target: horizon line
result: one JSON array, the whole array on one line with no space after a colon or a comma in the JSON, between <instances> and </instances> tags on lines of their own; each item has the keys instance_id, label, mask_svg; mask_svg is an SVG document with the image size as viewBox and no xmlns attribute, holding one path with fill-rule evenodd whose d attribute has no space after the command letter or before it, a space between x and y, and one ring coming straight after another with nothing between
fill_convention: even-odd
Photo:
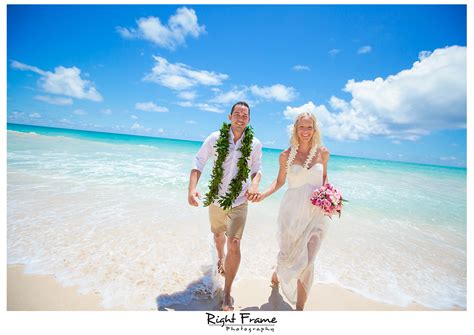
<instances>
[{"instance_id":1,"label":"horizon line","mask_svg":"<svg viewBox=\"0 0 474 335\"><path fill-rule=\"evenodd\" d=\"M117 133L105 131L101 131L85 129L71 128L65 128L49 126L17 123L7 121L7 127L9 124L13 125L26 126L55 129L72 130L88 132L95 133L120 135L141 137L154 139L158 139L173 140L191 142L202 143L204 140L194 140L177 138L167 137L150 136L137 134L125 133ZM397 163L416 164L418 165L448 168L462 169L467 170L467 166L436 165L438 164L423 163L410 161L405 161L393 160L378 158L374 158L358 156L350 156L333 154L331 155L342 157L361 159L373 160L378 161L383 161ZM262 149L279 150L286 150L283 148L278 148L264 147L262 142Z\"/></svg>"}]
</instances>

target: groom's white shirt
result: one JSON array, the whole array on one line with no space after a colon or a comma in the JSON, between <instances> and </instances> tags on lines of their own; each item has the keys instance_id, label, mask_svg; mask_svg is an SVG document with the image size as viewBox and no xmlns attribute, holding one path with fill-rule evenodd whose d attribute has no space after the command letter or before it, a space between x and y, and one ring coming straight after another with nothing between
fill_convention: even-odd
<instances>
[{"instance_id":1,"label":"groom's white shirt","mask_svg":"<svg viewBox=\"0 0 474 335\"><path fill-rule=\"evenodd\" d=\"M224 196L226 193L230 183L236 175L238 171L237 162L242 155L239 150L240 149L245 132L235 144L232 131L229 129L229 151L223 165L224 171L223 177L219 189L219 196ZM217 131L209 135L206 139L195 157L192 169L200 170L201 174L208 160L211 156L214 157L214 162L217 157L217 153L214 146L221 132ZM252 143L252 150L249 158L250 176L257 173L261 174L262 144L254 135ZM233 203L232 207L236 207L242 204L247 200L245 194L250 184L250 177L242 186L242 191ZM214 204L218 205L218 199L215 199Z\"/></svg>"}]
</instances>

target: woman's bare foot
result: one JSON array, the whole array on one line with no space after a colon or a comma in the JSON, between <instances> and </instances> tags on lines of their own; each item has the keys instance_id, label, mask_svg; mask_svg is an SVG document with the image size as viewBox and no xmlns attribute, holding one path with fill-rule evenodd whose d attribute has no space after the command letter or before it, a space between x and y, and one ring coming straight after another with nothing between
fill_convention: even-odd
<instances>
[{"instance_id":1,"label":"woman's bare foot","mask_svg":"<svg viewBox=\"0 0 474 335\"><path fill-rule=\"evenodd\" d=\"M278 277L276 273L277 272L273 272L271 280L271 287L276 288L279 286L279 282Z\"/></svg>"},{"instance_id":2,"label":"woman's bare foot","mask_svg":"<svg viewBox=\"0 0 474 335\"><path fill-rule=\"evenodd\" d=\"M302 305L297 303L296 306L296 311L303 311L304 309L304 304Z\"/></svg>"}]
</instances>

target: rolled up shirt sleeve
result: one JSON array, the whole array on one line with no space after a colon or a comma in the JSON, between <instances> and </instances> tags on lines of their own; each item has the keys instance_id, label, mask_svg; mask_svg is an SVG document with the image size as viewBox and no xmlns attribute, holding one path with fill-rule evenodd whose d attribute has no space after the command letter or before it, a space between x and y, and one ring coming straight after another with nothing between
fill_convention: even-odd
<instances>
[{"instance_id":1,"label":"rolled up shirt sleeve","mask_svg":"<svg viewBox=\"0 0 474 335\"><path fill-rule=\"evenodd\" d=\"M210 156L211 157L213 153L213 146L215 143L216 138L214 133L210 135L209 135L203 143L201 147L197 153L193 162L192 169L193 170L197 170L201 172L202 172Z\"/></svg>"},{"instance_id":2,"label":"rolled up shirt sleeve","mask_svg":"<svg viewBox=\"0 0 474 335\"><path fill-rule=\"evenodd\" d=\"M250 175L253 176L253 175L258 173L262 174L262 145L260 141L257 141L254 146L253 150L252 151L252 158Z\"/></svg>"}]
</instances>

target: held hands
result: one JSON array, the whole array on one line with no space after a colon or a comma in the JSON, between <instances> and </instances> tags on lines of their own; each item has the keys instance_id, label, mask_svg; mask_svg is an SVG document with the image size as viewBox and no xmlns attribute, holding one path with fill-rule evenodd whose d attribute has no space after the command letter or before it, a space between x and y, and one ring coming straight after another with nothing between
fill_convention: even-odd
<instances>
[{"instance_id":1,"label":"held hands","mask_svg":"<svg viewBox=\"0 0 474 335\"><path fill-rule=\"evenodd\" d=\"M262 195L258 190L258 184L256 184L252 183L248 189L246 193L246 196L249 201L254 202L258 202L262 200L263 200Z\"/></svg>"},{"instance_id":2,"label":"held hands","mask_svg":"<svg viewBox=\"0 0 474 335\"><path fill-rule=\"evenodd\" d=\"M197 199L201 199L201 198L200 194L196 191L190 191L188 194L188 203L193 206L198 206L199 204L197 200Z\"/></svg>"}]
</instances>

